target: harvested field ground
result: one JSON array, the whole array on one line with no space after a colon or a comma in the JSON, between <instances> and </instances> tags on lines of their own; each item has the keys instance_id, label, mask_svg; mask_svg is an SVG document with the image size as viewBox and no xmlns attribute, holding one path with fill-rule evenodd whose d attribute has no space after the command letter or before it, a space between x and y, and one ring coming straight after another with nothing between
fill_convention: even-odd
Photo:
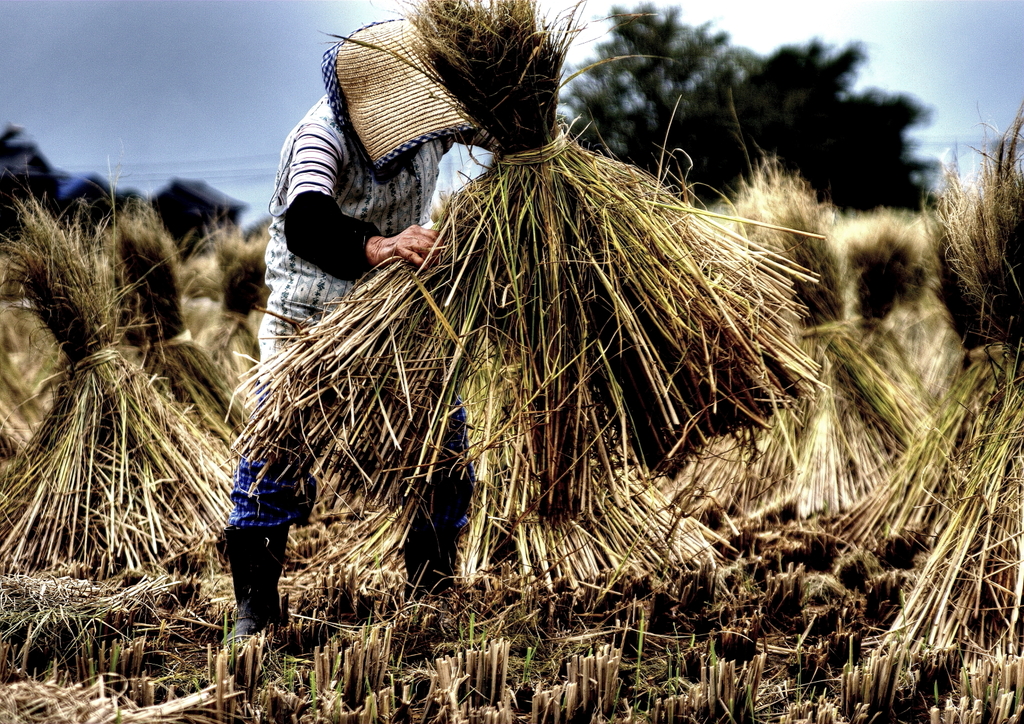
<instances>
[{"instance_id":1,"label":"harvested field ground","mask_svg":"<svg viewBox=\"0 0 1024 724\"><path fill-rule=\"evenodd\" d=\"M372 576L384 590L370 590L371 581L350 571L316 571L293 565L281 583L291 611L287 622L235 652L219 647L233 605L229 576L222 572L124 576L101 584L50 576L1 578L0 717L3 721L76 721L61 717L57 692L81 704L105 695L124 710L124 717L149 713L183 721L596 721L872 721L929 721L929 710L974 707L972 683L979 673L962 670L960 657L949 652L878 651L874 639L892 622L913 572L913 545L880 559L863 551L843 553L836 539L806 526L779 523L735 535L719 569L679 574L666 582L609 579L575 591L547 590L509 575L486 577L441 596L403 604L398 570ZM307 553L338 535L339 524L319 522L293 536ZM112 708L96 721L116 721ZM1021 664L1012 658L1001 666L1016 669ZM940 721L958 721L949 710Z\"/></svg>"}]
</instances>

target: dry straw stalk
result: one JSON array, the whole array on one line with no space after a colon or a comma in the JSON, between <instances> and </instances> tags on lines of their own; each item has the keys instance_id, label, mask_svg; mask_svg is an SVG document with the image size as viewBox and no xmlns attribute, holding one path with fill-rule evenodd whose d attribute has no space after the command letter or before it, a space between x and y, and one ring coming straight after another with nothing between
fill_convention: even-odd
<instances>
[{"instance_id":1,"label":"dry straw stalk","mask_svg":"<svg viewBox=\"0 0 1024 724\"><path fill-rule=\"evenodd\" d=\"M995 369L994 390L980 411L953 470L956 480L940 500L950 510L943 529L890 635L940 646L959 644L971 654L997 652L1019 654L1024 644L1024 623L1021 618L1024 591L1024 389L1021 311L1024 269L1024 105L1012 125L985 157L982 172L973 187L954 177L939 209L946 228L947 253L969 311L960 324L969 337L986 344L983 354Z\"/></svg>"}]
</instances>

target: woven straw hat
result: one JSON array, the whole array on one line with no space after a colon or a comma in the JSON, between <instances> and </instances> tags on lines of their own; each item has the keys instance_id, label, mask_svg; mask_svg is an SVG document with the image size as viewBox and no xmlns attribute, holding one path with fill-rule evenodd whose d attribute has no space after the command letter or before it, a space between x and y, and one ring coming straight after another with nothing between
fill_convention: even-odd
<instances>
[{"instance_id":1,"label":"woven straw hat","mask_svg":"<svg viewBox=\"0 0 1024 724\"><path fill-rule=\"evenodd\" d=\"M443 91L416 68L412 47L414 29L405 19L379 23L359 30L342 43L337 53L336 66L337 78L349 119L374 165L430 139L468 128L469 124L458 113Z\"/></svg>"}]
</instances>

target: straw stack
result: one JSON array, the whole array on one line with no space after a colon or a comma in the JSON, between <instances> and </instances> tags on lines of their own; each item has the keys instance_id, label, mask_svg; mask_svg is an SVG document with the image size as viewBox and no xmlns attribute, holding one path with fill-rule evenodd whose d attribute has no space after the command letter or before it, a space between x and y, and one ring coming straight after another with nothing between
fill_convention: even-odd
<instances>
[{"instance_id":1,"label":"straw stack","mask_svg":"<svg viewBox=\"0 0 1024 724\"><path fill-rule=\"evenodd\" d=\"M828 386L775 417L771 429L757 434L755 456L728 442L720 442L677 482L679 496L709 495L726 511L754 516L786 514L804 518L817 514L834 514L848 508L886 479L886 472L923 414L918 398L896 381L870 351L857 324L847 319L846 306L848 269L846 258L828 237L834 230L835 209L819 201L808 183L771 160L762 165L738 193L735 203L738 214L787 229L801 230L812 235L756 226L747 227L747 233L818 275L818 283L798 282L795 293L807 309L800 323L802 349L821 366L820 381Z\"/></svg>"},{"instance_id":2,"label":"straw stack","mask_svg":"<svg viewBox=\"0 0 1024 724\"><path fill-rule=\"evenodd\" d=\"M224 520L228 507L227 493L230 484L222 452L151 384L148 375L130 361L117 346L120 319L101 230L91 234L79 222L59 223L37 204L20 210L23 229L18 239L4 242L27 299L54 335L65 357L64 380L54 394L53 407L27 446L0 472L4 517L10 522L0 541L0 562L6 571L30 571L77 563L86 565L97 578L190 551Z\"/></svg>"},{"instance_id":3,"label":"straw stack","mask_svg":"<svg viewBox=\"0 0 1024 724\"><path fill-rule=\"evenodd\" d=\"M242 453L257 459L289 459L299 449L372 499L397 505L424 488L438 467L451 462L444 447L452 405L464 404L474 427L472 455L484 480L473 531L485 547L466 566L483 566L508 549L533 573L580 575L604 565L676 564L691 555L679 539L678 512L649 489L648 471L673 466L713 437L764 425L776 408L814 375L814 366L791 340L792 280L803 276L784 258L689 210L656 179L628 165L585 151L558 126L555 115L561 67L575 28L571 14L546 22L526 0L425 2L410 17L419 32L418 60L475 124L492 136L496 153L495 167L448 200L436 227L447 246L439 264L423 274L395 264L359 284L320 325L303 333L257 377L266 399L247 430ZM539 523L546 532L543 546L530 532Z\"/></svg>"},{"instance_id":4,"label":"straw stack","mask_svg":"<svg viewBox=\"0 0 1024 724\"><path fill-rule=\"evenodd\" d=\"M0 295L0 460L6 459L27 443L50 405L51 373L55 364L56 350L48 331L43 328L30 310L25 307L17 293ZM4 273L8 265L7 259L0 259Z\"/></svg>"},{"instance_id":5,"label":"straw stack","mask_svg":"<svg viewBox=\"0 0 1024 724\"><path fill-rule=\"evenodd\" d=\"M933 540L944 527L948 519L950 496L956 496L959 479L954 470L958 458L972 446L975 422L995 391L1004 363L1005 350L1001 345L990 346L980 343L979 311L970 309L948 258L953 250L948 238L956 226L947 223L943 229L939 299L943 308L937 311L929 288L917 313L901 314L897 310L895 323L877 330L875 338L888 342L888 347L875 347L887 369L895 375L897 368L918 370L932 405L907 444L907 448L890 473L889 482L876 488L836 523L840 536L853 546L880 547L899 537ZM969 202L959 179L950 178L951 186L942 202L947 218L954 198L958 207ZM896 350L892 340L899 328L900 350ZM965 346L977 345L968 352Z\"/></svg>"},{"instance_id":6,"label":"straw stack","mask_svg":"<svg viewBox=\"0 0 1024 724\"><path fill-rule=\"evenodd\" d=\"M1021 617L1024 592L1024 383L1022 356L1024 352L1024 223L1024 106L1000 141L985 154L979 179L971 186L950 173L947 190L940 201L940 215L946 230L947 256L961 288L964 308L974 313L960 322L970 336L986 345L980 361L994 390L966 435L955 466L949 466L951 480L940 501L945 511L939 537L891 633L907 640L923 640L938 647L957 644L972 653L1001 652L1019 654L1024 646L1024 622Z\"/></svg>"},{"instance_id":7,"label":"straw stack","mask_svg":"<svg viewBox=\"0 0 1024 724\"><path fill-rule=\"evenodd\" d=\"M137 205L118 215L114 233L122 280L131 316L128 323L128 340L142 351L144 366L173 399L190 407L202 424L229 445L233 442L246 417L242 404L233 400L233 391L220 367L213 361L209 353L194 342L184 320L177 270L177 253L173 240L150 205Z\"/></svg>"},{"instance_id":8,"label":"straw stack","mask_svg":"<svg viewBox=\"0 0 1024 724\"><path fill-rule=\"evenodd\" d=\"M947 176L947 188L940 200L941 242L941 298L958 337L960 369L913 436L886 485L880 486L838 522L839 534L851 544L876 547L901 536L932 540L946 528L951 510L949 500L960 497L962 480L956 471L964 455L973 447L980 418L1005 376L1008 347L998 342L1013 335L1013 312L1006 305L1006 296L998 292L1010 283L1010 296L1017 294L1013 280L1005 277L998 259L1006 239L1013 238L1012 216L1015 212L1013 163L1005 155L1015 153L1008 137L996 152L1004 154L999 163L992 159L975 185L966 184L953 169ZM907 351L909 359L931 359L938 370L948 364L942 358L954 355L948 340L935 338L931 350ZM995 306L987 306L990 295Z\"/></svg>"},{"instance_id":9,"label":"straw stack","mask_svg":"<svg viewBox=\"0 0 1024 724\"><path fill-rule=\"evenodd\" d=\"M269 237L266 231L251 237L244 236L236 229L229 229L216 234L213 243L217 265L221 274L221 313L215 323L205 326L198 337L201 346L209 351L213 359L222 369L230 386L234 388L240 380L259 360L259 345L255 331L254 310L266 303L268 290L264 282L265 270L264 254Z\"/></svg>"},{"instance_id":10,"label":"straw stack","mask_svg":"<svg viewBox=\"0 0 1024 724\"><path fill-rule=\"evenodd\" d=\"M861 323L865 341L873 355L908 393L922 398L930 405L947 390L962 365L963 349L941 296L938 225L924 214L880 209L842 217L836 227L834 236L837 246L847 257L855 283L853 310Z\"/></svg>"},{"instance_id":11,"label":"straw stack","mask_svg":"<svg viewBox=\"0 0 1024 724\"><path fill-rule=\"evenodd\" d=\"M930 535L934 516L941 513L935 496L950 478L946 471L949 452L971 411L965 390L978 386L980 368L961 375L964 351L941 295L939 255L933 251L936 235L926 218L882 210L847 219L837 232L838 242L848 255L861 280L855 302L869 352L908 396L920 401L920 423L910 430L905 451L886 472L888 480L875 488L837 522L841 536L851 544L870 547L881 545L892 535L907 533Z\"/></svg>"}]
</instances>

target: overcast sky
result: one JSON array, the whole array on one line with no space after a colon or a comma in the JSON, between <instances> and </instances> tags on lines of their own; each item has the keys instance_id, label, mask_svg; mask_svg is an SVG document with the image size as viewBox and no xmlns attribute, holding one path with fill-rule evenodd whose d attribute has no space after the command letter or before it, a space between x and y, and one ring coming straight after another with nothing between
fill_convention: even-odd
<instances>
[{"instance_id":1,"label":"overcast sky","mask_svg":"<svg viewBox=\"0 0 1024 724\"><path fill-rule=\"evenodd\" d=\"M345 34L373 20L393 15L397 4L389 0L370 2L153 2L0 0L0 126L10 122L23 126L51 164L64 171L117 177L119 187L152 193L173 177L200 178L249 206L243 220L251 222L265 213L282 140L294 124L322 94L319 63L332 34ZM683 20L694 25L708 21L730 34L732 42L766 54L781 45L819 38L836 46L859 40L869 55L857 85L910 94L931 111L931 123L912 132L921 155L952 161L958 148L962 167L974 164L969 148L981 144L985 123L1002 130L1009 124L1024 97L1024 0L707 0L681 3ZM612 3L593 0L584 6L583 17L595 20L588 37L599 35ZM582 61L590 52L585 44L572 54ZM545 6L562 9L568 5L548 1Z\"/></svg>"}]
</instances>

